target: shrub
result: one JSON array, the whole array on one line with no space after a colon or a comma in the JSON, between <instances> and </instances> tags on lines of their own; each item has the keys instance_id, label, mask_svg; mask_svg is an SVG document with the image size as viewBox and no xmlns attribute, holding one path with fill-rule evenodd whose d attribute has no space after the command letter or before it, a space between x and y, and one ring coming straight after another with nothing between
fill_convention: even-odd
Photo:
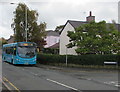
<instances>
[{"instance_id":1,"label":"shrub","mask_svg":"<svg viewBox=\"0 0 120 92\"><path fill-rule=\"evenodd\" d=\"M73 55L68 55L67 58L68 56L67 62L68 60L68 64L72 64L87 65L104 65L105 60L106 61L116 62L120 63L118 62L120 59L120 55L95 55L91 54L93 55L77 55L79 56ZM65 63L66 61L66 55L58 55L44 54L38 54L37 59L38 63L44 64L59 63L57 64L61 63Z\"/></svg>"}]
</instances>

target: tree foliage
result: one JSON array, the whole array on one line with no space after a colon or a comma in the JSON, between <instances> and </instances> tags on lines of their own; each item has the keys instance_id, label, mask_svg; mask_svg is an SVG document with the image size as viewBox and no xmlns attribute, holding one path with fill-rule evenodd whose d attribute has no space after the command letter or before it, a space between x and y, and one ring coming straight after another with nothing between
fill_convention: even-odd
<instances>
[{"instance_id":1,"label":"tree foliage","mask_svg":"<svg viewBox=\"0 0 120 92\"><path fill-rule=\"evenodd\" d=\"M1 37L3 38L0 38L0 46L4 45L2 44L7 44L7 40L6 42L5 38Z\"/></svg>"},{"instance_id":2,"label":"tree foliage","mask_svg":"<svg viewBox=\"0 0 120 92\"><path fill-rule=\"evenodd\" d=\"M27 10L27 41L34 42L38 44L37 45L40 47L44 47L42 46L45 45L45 40L44 42L45 34L46 24L45 22L41 23L38 24L37 21L39 15L38 15L37 11L33 10L30 10L25 4L21 3L19 3L15 11L14 12L14 16L15 14L13 21L14 19L14 21L11 26L13 28L14 32L15 42L17 42L26 41L26 28L25 30L26 26L26 8Z\"/></svg>"},{"instance_id":3,"label":"tree foliage","mask_svg":"<svg viewBox=\"0 0 120 92\"><path fill-rule=\"evenodd\" d=\"M87 24L81 25L80 27L76 28L74 32L72 31L68 31L68 37L70 37L70 43L68 45L69 48L71 48L75 46L78 48L74 50L77 52L75 53L82 54L105 54L118 53L120 50L120 41L118 37L120 36L120 34L113 24L109 24L104 21L99 22L97 23L93 21Z\"/></svg>"},{"instance_id":4,"label":"tree foliage","mask_svg":"<svg viewBox=\"0 0 120 92\"><path fill-rule=\"evenodd\" d=\"M58 25L60 26L56 26L55 31L61 33L62 29L63 29L64 25Z\"/></svg>"}]
</instances>

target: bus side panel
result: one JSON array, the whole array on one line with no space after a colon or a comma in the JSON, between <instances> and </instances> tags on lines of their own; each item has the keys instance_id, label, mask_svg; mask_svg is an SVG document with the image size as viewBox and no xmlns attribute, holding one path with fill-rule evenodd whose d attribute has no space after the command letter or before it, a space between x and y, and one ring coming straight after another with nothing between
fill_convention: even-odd
<instances>
[{"instance_id":1,"label":"bus side panel","mask_svg":"<svg viewBox=\"0 0 120 92\"><path fill-rule=\"evenodd\" d=\"M7 53L5 57L7 62L11 63L11 61L12 55L8 54Z\"/></svg>"},{"instance_id":2,"label":"bus side panel","mask_svg":"<svg viewBox=\"0 0 120 92\"><path fill-rule=\"evenodd\" d=\"M16 56L9 54L5 54L2 56L2 60L7 62L12 63L16 60Z\"/></svg>"}]
</instances>

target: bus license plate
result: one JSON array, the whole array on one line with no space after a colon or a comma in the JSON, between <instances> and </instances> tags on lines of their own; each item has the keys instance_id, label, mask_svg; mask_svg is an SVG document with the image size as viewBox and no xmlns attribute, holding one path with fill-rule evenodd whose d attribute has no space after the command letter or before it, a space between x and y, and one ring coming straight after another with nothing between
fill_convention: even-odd
<instances>
[{"instance_id":1,"label":"bus license plate","mask_svg":"<svg viewBox=\"0 0 120 92\"><path fill-rule=\"evenodd\" d=\"M28 65L28 62L26 62L25 65Z\"/></svg>"}]
</instances>

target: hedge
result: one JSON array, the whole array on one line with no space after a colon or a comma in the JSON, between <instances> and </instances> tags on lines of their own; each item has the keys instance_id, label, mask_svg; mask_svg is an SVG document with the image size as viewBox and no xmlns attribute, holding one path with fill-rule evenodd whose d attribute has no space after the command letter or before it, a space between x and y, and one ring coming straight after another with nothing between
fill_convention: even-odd
<instances>
[{"instance_id":1,"label":"hedge","mask_svg":"<svg viewBox=\"0 0 120 92\"><path fill-rule=\"evenodd\" d=\"M118 62L119 64L120 60L120 55L95 55L91 54L93 55L77 55L79 56L73 55L68 55L67 58L68 56L67 62L68 60L68 64L72 64L87 65L104 65L105 60L106 61L113 62ZM43 54L38 54L37 57L37 63L45 64L58 63L65 63L66 61L66 55L57 55Z\"/></svg>"}]
</instances>

